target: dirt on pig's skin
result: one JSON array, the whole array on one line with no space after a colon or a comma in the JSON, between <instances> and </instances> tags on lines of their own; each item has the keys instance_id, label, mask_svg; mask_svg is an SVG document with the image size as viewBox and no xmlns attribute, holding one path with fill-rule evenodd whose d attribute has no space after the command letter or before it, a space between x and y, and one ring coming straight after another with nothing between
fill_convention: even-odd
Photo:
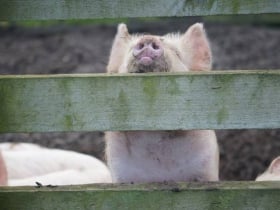
<instances>
[{"instance_id":1,"label":"dirt on pig's skin","mask_svg":"<svg viewBox=\"0 0 280 210\"><path fill-rule=\"evenodd\" d=\"M16 27L0 28L0 74L44 74L67 73L82 73L105 72L111 46L116 30L116 25L109 26L99 25L87 26L55 26L40 28L28 28ZM244 25L243 26L216 24L204 24L212 46L214 61L213 69L225 70L230 69L280 69L280 50L275 46L280 46L280 28L255 27ZM220 179L225 180L254 180L258 174L263 172L274 158L280 154L280 129L272 130L231 130L217 131L220 150ZM32 142L51 147L69 149L93 155L104 160L104 145L102 132L71 133L0 134L0 141L22 142ZM147 32L153 34L164 34L170 32L185 31L190 24L202 21L199 19L166 19L160 22L150 22L145 24L135 21L128 23L131 33L138 32Z\"/></svg>"}]
</instances>

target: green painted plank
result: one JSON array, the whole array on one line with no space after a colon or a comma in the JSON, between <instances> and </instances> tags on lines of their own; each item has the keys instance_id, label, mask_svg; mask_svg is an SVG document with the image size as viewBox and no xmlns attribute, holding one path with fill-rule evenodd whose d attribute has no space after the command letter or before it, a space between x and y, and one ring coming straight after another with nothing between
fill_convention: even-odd
<instances>
[{"instance_id":1,"label":"green painted plank","mask_svg":"<svg viewBox=\"0 0 280 210\"><path fill-rule=\"evenodd\" d=\"M280 128L280 71L234 71L230 72L218 71L216 72L197 72L170 74L166 73L161 74L113 75L102 74L29 76L0 76L0 132L36 132L59 131L83 131L106 130L166 130L189 129L217 129L260 128Z\"/></svg>"},{"instance_id":2,"label":"green painted plank","mask_svg":"<svg viewBox=\"0 0 280 210\"><path fill-rule=\"evenodd\" d=\"M216 15L221 14L248 14L271 13L280 13L280 4L279 0L252 0L248 1L240 0L234 0L230 1L226 0L187 0L189 1L175 0L171 1L167 0L101 0L103 1L95 0L47 0L2 0L0 10L0 20L11 20L50 19L74 19L97 18L108 18L131 17L178 16Z\"/></svg>"},{"instance_id":3,"label":"green painted plank","mask_svg":"<svg viewBox=\"0 0 280 210\"><path fill-rule=\"evenodd\" d=\"M250 209L267 210L272 210L279 209L280 203L280 182L221 182L219 183L170 183L142 185L96 185L74 186L50 188L45 187L41 188L27 187L0 187L0 199L1 209L6 210L44 210L55 209L64 210L78 209L105 210L113 209L116 210L152 210L156 209L165 210L175 209L178 210L189 209L196 210L209 209L218 210L233 209L246 210Z\"/></svg>"}]
</instances>

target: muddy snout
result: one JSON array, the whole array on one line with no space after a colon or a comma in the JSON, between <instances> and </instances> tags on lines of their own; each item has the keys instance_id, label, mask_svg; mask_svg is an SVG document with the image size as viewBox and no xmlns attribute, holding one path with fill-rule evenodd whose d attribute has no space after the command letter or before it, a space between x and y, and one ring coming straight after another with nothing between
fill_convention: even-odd
<instances>
[{"instance_id":1,"label":"muddy snout","mask_svg":"<svg viewBox=\"0 0 280 210\"><path fill-rule=\"evenodd\" d=\"M154 39L146 38L142 38L135 46L133 49L133 55L137 60L140 65L148 66L152 64L155 60L163 55L163 47L162 47L160 42Z\"/></svg>"}]
</instances>

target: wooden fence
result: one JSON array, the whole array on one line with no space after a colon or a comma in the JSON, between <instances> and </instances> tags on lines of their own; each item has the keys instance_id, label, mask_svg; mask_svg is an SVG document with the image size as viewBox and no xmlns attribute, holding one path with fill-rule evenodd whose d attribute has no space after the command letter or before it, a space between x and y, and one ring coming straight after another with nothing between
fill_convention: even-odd
<instances>
[{"instance_id":1,"label":"wooden fence","mask_svg":"<svg viewBox=\"0 0 280 210\"><path fill-rule=\"evenodd\" d=\"M251 14L274 13L279 13L280 2L277 0L252 0L248 1L240 0L174 0L170 1L166 0L101 0L78 0L24 0L2 0L1 3L0 16L0 20L46 19L67 19L108 18L131 17L152 17L175 16L193 16L239 14Z\"/></svg>"},{"instance_id":2,"label":"wooden fence","mask_svg":"<svg viewBox=\"0 0 280 210\"><path fill-rule=\"evenodd\" d=\"M167 74L115 75L97 74L35 75L0 76L0 132L34 132L67 131L122 130L155 130L200 129L263 128L280 128L280 72L264 70L260 71L199 72ZM131 185L127 184L70 186L60 187L0 187L0 210L35 209L136 209L255 209L280 209L280 182L220 182L218 183L179 183L139 185ZM0 4L0 20L60 19L170 16L189 16L196 15L280 13L280 0L254 0L248 1L236 0L230 1L224 0L170 1L164 0L140 1L120 0L83 0L79 1L71 0L3 0Z\"/></svg>"}]
</instances>

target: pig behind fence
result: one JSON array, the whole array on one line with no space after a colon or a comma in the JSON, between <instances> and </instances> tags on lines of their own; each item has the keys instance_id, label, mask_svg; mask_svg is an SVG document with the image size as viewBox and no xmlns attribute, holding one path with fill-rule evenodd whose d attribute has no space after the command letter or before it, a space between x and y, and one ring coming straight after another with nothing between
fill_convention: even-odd
<instances>
[{"instance_id":1,"label":"pig behind fence","mask_svg":"<svg viewBox=\"0 0 280 210\"><path fill-rule=\"evenodd\" d=\"M279 156L273 160L268 168L263 174L259 175L256 179L256 181L280 181L280 156Z\"/></svg>"},{"instance_id":2,"label":"pig behind fence","mask_svg":"<svg viewBox=\"0 0 280 210\"><path fill-rule=\"evenodd\" d=\"M77 184L100 183L106 183L111 182L111 178L110 173L105 164L104 164L99 160L91 156L71 151L56 149L50 149L33 144L27 143L0 143L0 185L18 186L27 185L36 185L36 182L45 185L62 185Z\"/></svg>"},{"instance_id":3,"label":"pig behind fence","mask_svg":"<svg viewBox=\"0 0 280 210\"><path fill-rule=\"evenodd\" d=\"M218 181L218 176L219 154L215 132L211 130L187 130L185 131L139 131L117 132L106 132L105 138L106 142L106 154L108 163L112 176L114 182L151 182L174 181ZM130 35L125 24L120 24L112 48L107 71L110 73L138 73L161 72L181 72L205 70L211 70L212 58L209 43L202 24L197 23L192 26L183 34L168 34L164 36L142 35Z\"/></svg>"}]
</instances>

